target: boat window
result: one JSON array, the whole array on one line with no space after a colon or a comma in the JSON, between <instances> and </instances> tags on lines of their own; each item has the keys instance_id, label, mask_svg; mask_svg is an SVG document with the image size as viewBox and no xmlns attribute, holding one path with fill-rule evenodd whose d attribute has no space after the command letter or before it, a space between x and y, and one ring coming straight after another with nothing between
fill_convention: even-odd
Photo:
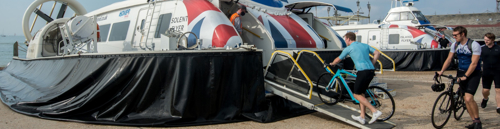
<instances>
[{"instance_id":1,"label":"boat window","mask_svg":"<svg viewBox=\"0 0 500 129\"><path fill-rule=\"evenodd\" d=\"M142 19L141 22L140 30L142 31L144 28L145 23L145 19Z\"/></svg>"},{"instance_id":2,"label":"boat window","mask_svg":"<svg viewBox=\"0 0 500 129\"><path fill-rule=\"evenodd\" d=\"M412 13L416 16L414 17L418 17L416 18L420 21L428 21L424 15L419 11L415 11Z\"/></svg>"},{"instance_id":3,"label":"boat window","mask_svg":"<svg viewBox=\"0 0 500 129\"><path fill-rule=\"evenodd\" d=\"M171 13L167 13L169 14L164 14L160 15L158 23L160 24L157 27L155 35L155 38L160 38L161 36L161 34L165 33L168 29L170 25L170 22L172 15Z\"/></svg>"},{"instance_id":4,"label":"boat window","mask_svg":"<svg viewBox=\"0 0 500 129\"><path fill-rule=\"evenodd\" d=\"M399 34L390 34L389 37L389 44L399 44Z\"/></svg>"},{"instance_id":5,"label":"boat window","mask_svg":"<svg viewBox=\"0 0 500 129\"><path fill-rule=\"evenodd\" d=\"M125 40L127 35L130 23L130 21L126 21L124 22L114 23L109 37L109 41L118 41Z\"/></svg>"},{"instance_id":6,"label":"boat window","mask_svg":"<svg viewBox=\"0 0 500 129\"><path fill-rule=\"evenodd\" d=\"M389 14L388 18L387 16L387 21L396 21L400 20L400 13L399 12L397 13L393 13Z\"/></svg>"},{"instance_id":7,"label":"boat window","mask_svg":"<svg viewBox=\"0 0 500 129\"><path fill-rule=\"evenodd\" d=\"M372 38L372 40L376 40L376 35L373 35Z\"/></svg>"},{"instance_id":8,"label":"boat window","mask_svg":"<svg viewBox=\"0 0 500 129\"><path fill-rule=\"evenodd\" d=\"M361 42L362 38L363 37L358 35L356 38L357 43L358 42Z\"/></svg>"},{"instance_id":9,"label":"boat window","mask_svg":"<svg viewBox=\"0 0 500 129\"><path fill-rule=\"evenodd\" d=\"M412 13L408 12L402 12L401 15L401 20L414 20L415 19Z\"/></svg>"},{"instance_id":10,"label":"boat window","mask_svg":"<svg viewBox=\"0 0 500 129\"><path fill-rule=\"evenodd\" d=\"M110 28L111 25L109 24L105 25L100 25L99 27L100 37L99 42L106 42L107 40Z\"/></svg>"}]
</instances>

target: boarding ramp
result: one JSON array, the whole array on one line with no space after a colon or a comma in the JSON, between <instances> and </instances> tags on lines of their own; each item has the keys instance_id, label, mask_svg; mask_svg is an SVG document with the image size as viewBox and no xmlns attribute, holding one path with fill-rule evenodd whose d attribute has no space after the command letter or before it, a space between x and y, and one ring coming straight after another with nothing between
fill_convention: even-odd
<instances>
[{"instance_id":1,"label":"boarding ramp","mask_svg":"<svg viewBox=\"0 0 500 129\"><path fill-rule=\"evenodd\" d=\"M358 109L350 107L342 103L339 103L335 105L326 105L317 97L317 93L312 89L315 84L312 80L317 79L320 73L314 73L314 69L306 68L308 69L303 69L290 53L278 50L273 53L264 73L266 90L274 94L301 105L305 107L325 114L359 128L391 128L395 127L395 124L389 121L381 122L376 122L372 124L365 124L363 125L351 118L353 114L357 115L361 112ZM309 64L320 65L319 68L322 69L322 59L315 52L300 52L303 53L309 53L306 55L316 55L316 61L312 60L306 60L306 56L296 57L303 62L310 61ZM310 78L309 74L310 73L312 78ZM315 71L319 72L320 70Z\"/></svg>"}]
</instances>

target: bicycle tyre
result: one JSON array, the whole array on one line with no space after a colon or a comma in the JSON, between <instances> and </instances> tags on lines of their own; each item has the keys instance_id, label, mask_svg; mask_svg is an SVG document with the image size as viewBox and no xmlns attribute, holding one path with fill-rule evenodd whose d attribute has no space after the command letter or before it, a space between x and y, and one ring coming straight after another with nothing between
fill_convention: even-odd
<instances>
[{"instance_id":1,"label":"bicycle tyre","mask_svg":"<svg viewBox=\"0 0 500 129\"><path fill-rule=\"evenodd\" d=\"M460 120L464 113L466 109L464 99L462 95L461 96L460 94L458 99L455 103L454 117L457 121Z\"/></svg>"},{"instance_id":2,"label":"bicycle tyre","mask_svg":"<svg viewBox=\"0 0 500 129\"><path fill-rule=\"evenodd\" d=\"M367 92L370 91L374 96L376 101L374 107L378 110L382 112L382 117L381 115L378 119L377 117L377 121L384 121L388 120L394 115L395 111L395 102L391 94L386 90L380 87L376 86L370 86L365 93L365 96L367 100L371 103L372 101L371 97L368 95L366 94L370 94ZM372 114L370 110L366 108L365 112L365 116L369 119L371 119ZM380 96L376 94L378 90L378 92L382 92L389 98L384 99L383 96Z\"/></svg>"},{"instance_id":3,"label":"bicycle tyre","mask_svg":"<svg viewBox=\"0 0 500 129\"><path fill-rule=\"evenodd\" d=\"M442 128L448 121L451 115L451 100L449 95L448 92L444 92L439 95L434 104L433 107L431 115L431 119L432 123L435 128ZM436 119L437 115L440 115L438 114L442 114L446 115L446 118L443 123L439 123ZM439 112L436 112L436 109L437 107ZM441 99L444 101L439 101ZM446 107L442 108L440 108L444 106ZM439 106L439 107L436 106L440 105ZM442 103L439 103L440 102ZM446 105L443 105L444 104Z\"/></svg>"},{"instance_id":4,"label":"bicycle tyre","mask_svg":"<svg viewBox=\"0 0 500 129\"><path fill-rule=\"evenodd\" d=\"M321 74L316 83L315 89L319 98L324 104L329 105L334 105L339 102L341 96L338 91L342 91L339 89L341 89L340 86L338 87L333 88L337 90L333 91L335 90L330 90L330 92L334 92L333 95L334 96L327 96L332 98L333 99L328 100L321 96L325 96L326 98L327 94L327 91L325 91L324 86L328 85L332 78L333 78L333 74L326 72L322 74ZM337 80L337 84L339 82L338 78ZM341 93L343 92L339 92Z\"/></svg>"}]
</instances>

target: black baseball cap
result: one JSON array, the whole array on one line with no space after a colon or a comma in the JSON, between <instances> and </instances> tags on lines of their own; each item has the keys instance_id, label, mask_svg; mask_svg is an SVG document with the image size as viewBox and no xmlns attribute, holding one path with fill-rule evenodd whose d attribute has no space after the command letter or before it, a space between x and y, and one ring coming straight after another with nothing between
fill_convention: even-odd
<instances>
[{"instance_id":1,"label":"black baseball cap","mask_svg":"<svg viewBox=\"0 0 500 129\"><path fill-rule=\"evenodd\" d=\"M247 6L241 5L240 4L240 9L244 10L245 13L248 13L246 7Z\"/></svg>"}]
</instances>

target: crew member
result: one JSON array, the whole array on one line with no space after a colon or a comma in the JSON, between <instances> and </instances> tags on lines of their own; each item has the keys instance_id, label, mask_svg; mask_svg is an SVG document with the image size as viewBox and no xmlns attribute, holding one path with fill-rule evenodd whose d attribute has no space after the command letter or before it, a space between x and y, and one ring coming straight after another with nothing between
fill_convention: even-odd
<instances>
[{"instance_id":1,"label":"crew member","mask_svg":"<svg viewBox=\"0 0 500 129\"><path fill-rule=\"evenodd\" d=\"M232 24L233 24L240 35L242 34L242 29L243 27L241 23L241 18L239 17L246 15L244 14L248 13L246 9L246 6L242 5L240 5L238 11L231 16L230 20Z\"/></svg>"},{"instance_id":2,"label":"crew member","mask_svg":"<svg viewBox=\"0 0 500 129\"><path fill-rule=\"evenodd\" d=\"M441 35L441 39L440 37L438 41L441 46L442 49L444 49L448 47L449 43L450 43L448 39L446 39L444 35Z\"/></svg>"}]
</instances>

